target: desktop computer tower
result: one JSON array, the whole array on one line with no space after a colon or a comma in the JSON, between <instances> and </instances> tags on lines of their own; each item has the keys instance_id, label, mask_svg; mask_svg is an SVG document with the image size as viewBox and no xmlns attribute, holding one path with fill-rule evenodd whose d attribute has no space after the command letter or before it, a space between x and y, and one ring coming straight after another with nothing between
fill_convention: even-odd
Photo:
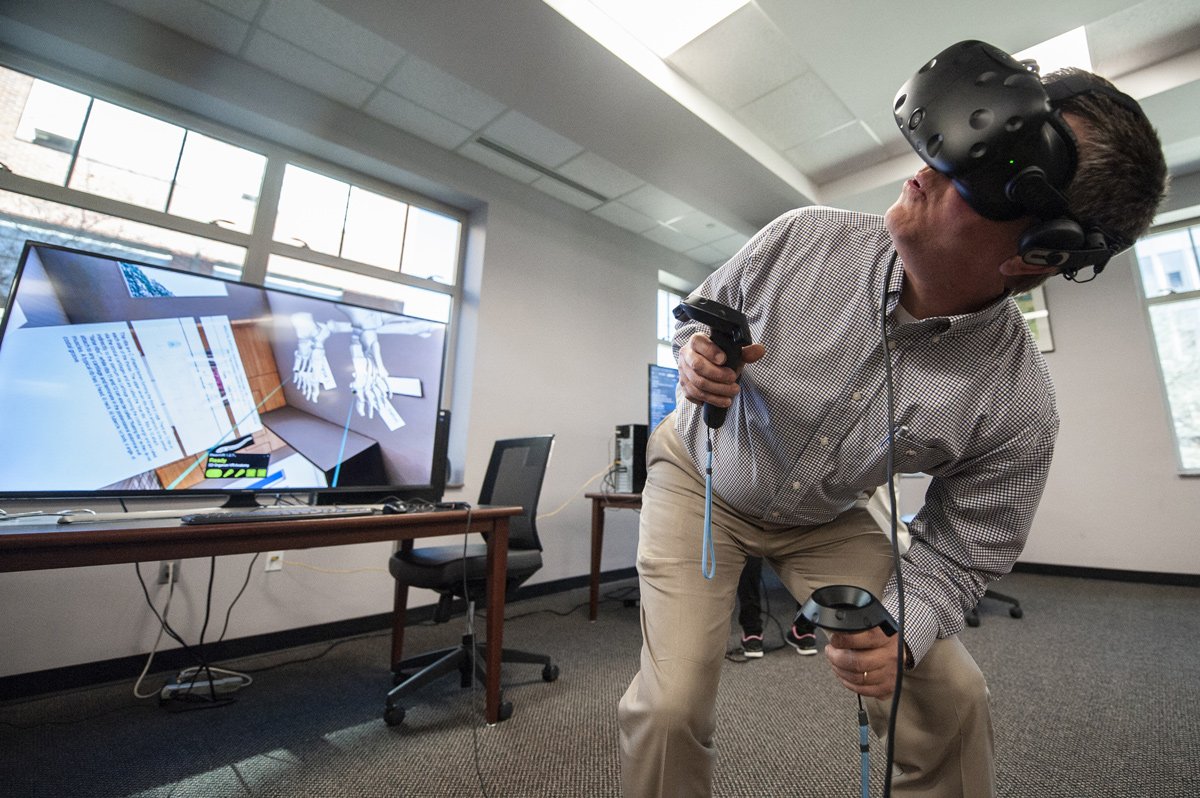
<instances>
[{"instance_id":1,"label":"desktop computer tower","mask_svg":"<svg viewBox=\"0 0 1200 798\"><path fill-rule=\"evenodd\" d=\"M616 461L614 467L616 493L641 493L646 480L646 445L648 430L647 424L626 424L616 426Z\"/></svg>"}]
</instances>

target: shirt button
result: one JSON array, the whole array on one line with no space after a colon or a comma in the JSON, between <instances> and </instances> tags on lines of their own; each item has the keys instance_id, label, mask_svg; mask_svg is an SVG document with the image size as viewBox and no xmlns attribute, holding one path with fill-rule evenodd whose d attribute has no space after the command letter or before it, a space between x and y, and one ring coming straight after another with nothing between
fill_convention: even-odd
<instances>
[{"instance_id":1,"label":"shirt button","mask_svg":"<svg viewBox=\"0 0 1200 798\"><path fill-rule=\"evenodd\" d=\"M801 486L801 482L795 481L797 482L793 482L793 486L792 486L794 490L800 490Z\"/></svg>"},{"instance_id":2,"label":"shirt button","mask_svg":"<svg viewBox=\"0 0 1200 798\"><path fill-rule=\"evenodd\" d=\"M935 335L931 337L931 342L936 344L936 343L940 342L940 335Z\"/></svg>"},{"instance_id":3,"label":"shirt button","mask_svg":"<svg viewBox=\"0 0 1200 798\"><path fill-rule=\"evenodd\" d=\"M859 391L854 391L851 398L855 401L861 401L862 397L862 393Z\"/></svg>"},{"instance_id":4,"label":"shirt button","mask_svg":"<svg viewBox=\"0 0 1200 798\"><path fill-rule=\"evenodd\" d=\"M777 511L776 511L772 513L773 518L774 517L780 517L781 513Z\"/></svg>"},{"instance_id":5,"label":"shirt button","mask_svg":"<svg viewBox=\"0 0 1200 798\"><path fill-rule=\"evenodd\" d=\"M895 350L896 346L896 342L892 339L888 339L888 343L887 345L889 350Z\"/></svg>"},{"instance_id":6,"label":"shirt button","mask_svg":"<svg viewBox=\"0 0 1200 798\"><path fill-rule=\"evenodd\" d=\"M820 445L825 446L829 445L829 438L825 437L820 438Z\"/></svg>"},{"instance_id":7,"label":"shirt button","mask_svg":"<svg viewBox=\"0 0 1200 798\"><path fill-rule=\"evenodd\" d=\"M911 457L916 455L916 452L913 450L906 450L906 455Z\"/></svg>"}]
</instances>

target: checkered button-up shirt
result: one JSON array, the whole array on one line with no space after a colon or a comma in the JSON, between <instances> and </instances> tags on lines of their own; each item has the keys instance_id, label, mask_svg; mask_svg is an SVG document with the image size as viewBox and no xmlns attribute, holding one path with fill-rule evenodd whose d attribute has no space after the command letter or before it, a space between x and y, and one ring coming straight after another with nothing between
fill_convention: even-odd
<instances>
[{"instance_id":1,"label":"checkered button-up shirt","mask_svg":"<svg viewBox=\"0 0 1200 798\"><path fill-rule=\"evenodd\" d=\"M880 310L883 282L893 247L881 217L811 206L785 214L768 226L703 284L698 293L743 311L756 341L765 345L766 356L745 368L724 426L713 434L713 491L735 508L770 527L823 524L853 506L861 493L887 483L887 411ZM909 526L912 541L905 557L906 640L918 662L936 638L955 634L990 582L1008 572L1022 549L1044 487L1059 424L1047 368L1014 301L1004 298L974 313L902 323L896 312L905 274L899 261L887 289L888 342L885 348L893 367L896 421L896 473L925 473L932 476L923 507ZM676 426L698 469L703 471L707 434L699 408L680 395ZM695 332L708 332L707 326L688 321L676 326L675 353ZM882 599L894 616L897 612L894 576Z\"/></svg>"}]
</instances>

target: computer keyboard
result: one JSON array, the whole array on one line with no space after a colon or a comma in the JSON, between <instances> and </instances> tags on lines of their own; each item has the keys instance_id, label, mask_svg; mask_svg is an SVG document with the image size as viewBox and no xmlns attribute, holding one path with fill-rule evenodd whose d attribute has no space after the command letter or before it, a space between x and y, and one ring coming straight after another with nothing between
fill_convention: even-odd
<instances>
[{"instance_id":1,"label":"computer keyboard","mask_svg":"<svg viewBox=\"0 0 1200 798\"><path fill-rule=\"evenodd\" d=\"M304 518L369 516L378 513L377 509L365 506L349 507L325 506L271 506L254 509L194 513L182 516L181 523L188 525L199 525L229 523L241 523L259 521L273 521Z\"/></svg>"}]
</instances>

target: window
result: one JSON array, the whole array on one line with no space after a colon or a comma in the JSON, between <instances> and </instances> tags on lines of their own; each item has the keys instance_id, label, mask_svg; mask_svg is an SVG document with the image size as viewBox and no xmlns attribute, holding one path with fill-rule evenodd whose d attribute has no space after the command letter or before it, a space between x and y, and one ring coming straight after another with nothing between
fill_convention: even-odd
<instances>
[{"instance_id":1,"label":"window","mask_svg":"<svg viewBox=\"0 0 1200 798\"><path fill-rule=\"evenodd\" d=\"M7 295L24 241L31 239L326 297L345 297L347 301L451 324L460 293L465 214L385 184L341 174L337 166L310 163L300 166L293 152L237 134L214 134L166 109L153 113L0 67L0 296ZM279 203L260 204L260 197L277 193Z\"/></svg>"},{"instance_id":2,"label":"window","mask_svg":"<svg viewBox=\"0 0 1200 798\"><path fill-rule=\"evenodd\" d=\"M657 365L672 368L678 367L673 352L672 341L676 319L671 311L683 300L681 296L667 289L658 288L657 316L658 342Z\"/></svg>"},{"instance_id":3,"label":"window","mask_svg":"<svg viewBox=\"0 0 1200 798\"><path fill-rule=\"evenodd\" d=\"M1144 294L1173 425L1181 470L1186 473L1200 473L1200 267L1200 224L1148 237L1138 242L1135 249Z\"/></svg>"},{"instance_id":4,"label":"window","mask_svg":"<svg viewBox=\"0 0 1200 798\"><path fill-rule=\"evenodd\" d=\"M454 285L463 223L454 218L410 205L395 199L288 163L285 172L274 236L274 240L391 271Z\"/></svg>"}]
</instances>

